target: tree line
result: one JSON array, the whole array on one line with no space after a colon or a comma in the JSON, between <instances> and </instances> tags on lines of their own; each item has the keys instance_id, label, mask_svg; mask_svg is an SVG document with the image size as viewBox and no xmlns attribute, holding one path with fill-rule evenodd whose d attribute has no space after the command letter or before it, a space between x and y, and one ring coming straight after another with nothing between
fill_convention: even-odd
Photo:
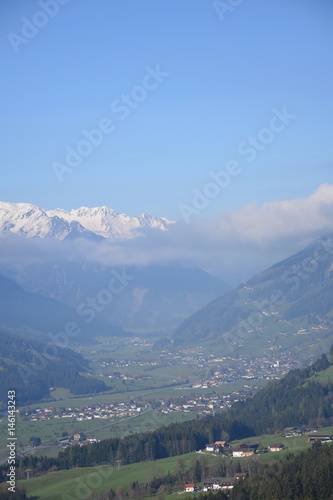
<instances>
[{"instance_id":1,"label":"tree line","mask_svg":"<svg viewBox=\"0 0 333 500\"><path fill-rule=\"evenodd\" d=\"M322 425L333 424L333 389L331 381L325 384L306 380L311 376L331 366L333 351L332 348L330 362L325 355L305 369L292 371L280 380L272 383L257 393L252 399L242 403L237 403L228 411L182 423L176 423L161 427L155 431L138 433L121 438L113 438L82 446L72 446L62 451L54 458L29 456L21 458L22 467L31 468L39 473L44 473L52 468L57 469L66 469L74 467L87 467L102 464L114 465L118 459L123 464L127 464L176 456L204 448L206 444L221 440L236 440L279 430L292 425L308 425L314 422L322 423ZM6 467L1 467L0 472L0 481L6 478Z\"/></svg>"},{"instance_id":2,"label":"tree line","mask_svg":"<svg viewBox=\"0 0 333 500\"><path fill-rule=\"evenodd\" d=\"M80 374L87 371L88 363L81 355L67 348L57 348L56 354L52 354L52 349L44 342L24 338L8 332L0 331L0 408L6 408L7 390L16 390L16 402L17 406L34 403L50 397L50 387L66 387L75 395L96 393L111 389L102 382L92 377L86 377Z\"/></svg>"}]
</instances>

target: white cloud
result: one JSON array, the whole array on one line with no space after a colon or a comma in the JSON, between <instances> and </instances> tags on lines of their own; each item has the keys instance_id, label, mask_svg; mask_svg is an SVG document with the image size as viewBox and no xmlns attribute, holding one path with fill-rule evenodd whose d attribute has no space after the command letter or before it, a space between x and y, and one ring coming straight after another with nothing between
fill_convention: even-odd
<instances>
[{"instance_id":1,"label":"white cloud","mask_svg":"<svg viewBox=\"0 0 333 500\"><path fill-rule=\"evenodd\" d=\"M63 241L54 241L37 239L27 240L18 237L0 238L1 249L0 262L20 261L22 264L44 260L89 260L111 265L126 265L180 262L185 264L198 266L225 277L235 283L249 277L253 274L298 251L315 238L333 231L333 185L323 184L312 194L306 198L265 203L262 207L252 204L230 213L221 213L215 220L196 221L191 224L179 223L173 224L167 232L156 229L145 230L143 236L130 240L110 240L100 243L85 240Z\"/></svg>"}]
</instances>

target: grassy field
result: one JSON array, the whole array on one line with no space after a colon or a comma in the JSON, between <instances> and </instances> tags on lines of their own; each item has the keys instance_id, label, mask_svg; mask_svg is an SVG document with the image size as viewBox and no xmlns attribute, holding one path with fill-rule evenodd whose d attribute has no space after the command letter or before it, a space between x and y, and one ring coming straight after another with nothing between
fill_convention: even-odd
<instances>
[{"instance_id":1,"label":"grassy field","mask_svg":"<svg viewBox=\"0 0 333 500\"><path fill-rule=\"evenodd\" d=\"M309 436L310 435L306 434L302 436L297 436L289 438L285 438L284 436L268 435L258 436L254 438L249 438L236 441L230 443L234 446L240 445L245 442L257 442L261 444L265 449L271 444L284 444L286 448L282 451L278 452L270 452L264 453L260 455L263 460L268 461L278 460L278 459L282 458L290 452L295 453L311 448L312 445L306 442ZM323 435L332 435L333 431L333 427L320 428L318 434ZM317 435L314 432L313 435ZM243 460L241 457L239 460Z\"/></svg>"},{"instance_id":2,"label":"grassy field","mask_svg":"<svg viewBox=\"0 0 333 500\"><path fill-rule=\"evenodd\" d=\"M325 384L331 382L332 384L333 380L333 366L330 366L330 367L323 371L315 374L307 380L309 380Z\"/></svg>"},{"instance_id":3,"label":"grassy field","mask_svg":"<svg viewBox=\"0 0 333 500\"><path fill-rule=\"evenodd\" d=\"M173 457L152 462L145 462L136 464L120 466L119 472L116 467L103 466L91 468L81 468L55 472L27 480L18 481L18 484L24 485L29 495L35 495L41 500L67 500L77 498L84 498L83 493L88 494L89 491L101 492L111 488L115 490L120 486L126 491L130 483L135 481L144 482L155 477L160 477L173 472L177 469L177 464L179 457ZM187 469L195 457L199 455L195 453L180 456L184 459ZM209 458L209 464L213 464L217 459L213 456Z\"/></svg>"},{"instance_id":4,"label":"grassy field","mask_svg":"<svg viewBox=\"0 0 333 500\"><path fill-rule=\"evenodd\" d=\"M32 436L40 437L43 443L49 443L50 446L35 449L34 452L39 455L56 456L60 450L59 446L50 445L65 432L71 434L75 432L82 432L90 436L99 439L107 439L113 437L122 437L134 432L141 432L155 429L163 425L167 425L174 422L182 422L196 417L192 414L179 412L175 413L165 414L154 411L149 412L133 417L117 418L105 420L94 419L81 422L77 422L75 418L61 419L55 419L43 421L24 421L18 416L17 421L16 434L18 439L17 444L18 453L27 448L29 439ZM6 457L6 443L7 435L6 420L0 426L0 459Z\"/></svg>"},{"instance_id":5,"label":"grassy field","mask_svg":"<svg viewBox=\"0 0 333 500\"><path fill-rule=\"evenodd\" d=\"M144 482L155 477L160 477L173 472L177 469L179 456L155 461L121 466L119 471L116 467L102 466L87 468L80 468L62 471L52 472L45 475L17 482L24 485L29 495L35 495L41 500L67 500L77 498L84 498L83 491L87 495L89 491L100 492L111 488L115 490L121 485L126 492L128 484L135 481ZM308 435L292 438L288 438L271 435L265 435L236 441L230 443L235 446L247 441L258 442L265 447L273 443L284 443L288 448L282 452L270 453L263 453L252 458L223 458L227 463L240 462L245 466L253 460L258 460L272 462L279 460L291 452L296 453L307 449L311 446L306 442ZM194 460L204 455L207 459L209 466L222 459L214 454L190 453L181 456L187 469ZM320 429L320 434L333 434L333 427ZM176 494L166 496L167 500L173 500L180 497Z\"/></svg>"}]
</instances>

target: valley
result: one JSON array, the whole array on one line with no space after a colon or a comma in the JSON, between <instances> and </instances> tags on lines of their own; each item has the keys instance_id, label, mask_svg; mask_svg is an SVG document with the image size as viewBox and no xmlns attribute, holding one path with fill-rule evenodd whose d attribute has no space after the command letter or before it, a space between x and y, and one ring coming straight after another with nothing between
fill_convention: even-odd
<instances>
[{"instance_id":1,"label":"valley","mask_svg":"<svg viewBox=\"0 0 333 500\"><path fill-rule=\"evenodd\" d=\"M87 346L76 346L75 351L89 361L89 369L87 376L104 382L108 389L102 393L81 396L71 394L70 389L58 388L51 391L51 398L44 402L26 405L19 408L18 421L18 451L26 450L27 453L54 455L63 447L75 444L74 434L81 433L80 442L88 443L92 441L143 431L174 422L181 422L185 420L215 413L230 407L234 402L247 399L270 380L278 379L290 370L299 366L299 362L293 361L291 355L284 354L258 358L234 358L213 353L203 346L176 351L158 350L155 346L156 338L116 337L112 339L100 337L98 344ZM3 414L0 429L1 459L5 457L5 414ZM30 436L40 438L42 444L33 450L29 444Z\"/></svg>"},{"instance_id":2,"label":"valley","mask_svg":"<svg viewBox=\"0 0 333 500\"><path fill-rule=\"evenodd\" d=\"M333 500L333 200L332 161L333 1L279 2L231 0L137 1L4 0L1 4L2 102L0 232L0 500Z\"/></svg>"},{"instance_id":3,"label":"valley","mask_svg":"<svg viewBox=\"0 0 333 500\"><path fill-rule=\"evenodd\" d=\"M200 482L205 474L233 474L240 470L253 474L265 469L265 465L294 453L314 449L303 434L285 430L307 425L328 433L326 440L330 441L333 412L332 370L333 352L316 360L323 352L328 352L333 341L332 276L332 235L327 235L291 257L272 266L232 290L220 279L202 270L178 265L114 267L98 263L54 261L20 266L13 264L0 267L0 287L4 297L0 307L2 326L0 332L1 371L0 460L4 476L6 468L7 417L4 403L8 389L16 393L17 476L29 493L55 498L53 476L65 496L76 494L82 466L102 483L102 473L90 466L107 466L103 474L112 474L112 485L118 484L113 473L124 469L135 478L130 490L120 483L117 488L126 488L113 495L121 500L128 494L143 498L178 494L184 480ZM37 211L37 219L58 225L58 216ZM259 449L243 451L250 438L260 444ZM93 244L96 250L106 236L97 231ZM141 470L151 463L149 480L142 480ZM270 443L279 441L277 453L269 453ZM170 467L166 475L158 464L161 459ZM27 232L25 239L44 238L44 233L33 235ZM213 442L231 442L220 450ZM97 495L102 489L92 487L92 493ZM27 470L33 477L23 480ZM22 223L19 215L15 225ZM166 231L163 224L157 230Z\"/></svg>"}]
</instances>

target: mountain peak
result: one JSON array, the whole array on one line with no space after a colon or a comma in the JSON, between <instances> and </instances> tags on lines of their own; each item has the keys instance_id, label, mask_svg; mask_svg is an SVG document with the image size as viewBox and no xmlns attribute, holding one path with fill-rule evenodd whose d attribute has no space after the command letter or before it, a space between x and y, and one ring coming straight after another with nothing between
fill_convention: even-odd
<instances>
[{"instance_id":1,"label":"mountain peak","mask_svg":"<svg viewBox=\"0 0 333 500\"><path fill-rule=\"evenodd\" d=\"M61 240L67 238L85 237L92 238L132 238L138 235L138 230L147 227L157 228L164 231L172 222L165 218L144 214L137 217L131 217L125 214L120 214L113 209L106 206L94 207L82 207L68 211L61 208L52 210L42 209L33 204L23 203L0 202L0 233L12 233L31 238L37 237L42 238L47 237Z\"/></svg>"}]
</instances>

